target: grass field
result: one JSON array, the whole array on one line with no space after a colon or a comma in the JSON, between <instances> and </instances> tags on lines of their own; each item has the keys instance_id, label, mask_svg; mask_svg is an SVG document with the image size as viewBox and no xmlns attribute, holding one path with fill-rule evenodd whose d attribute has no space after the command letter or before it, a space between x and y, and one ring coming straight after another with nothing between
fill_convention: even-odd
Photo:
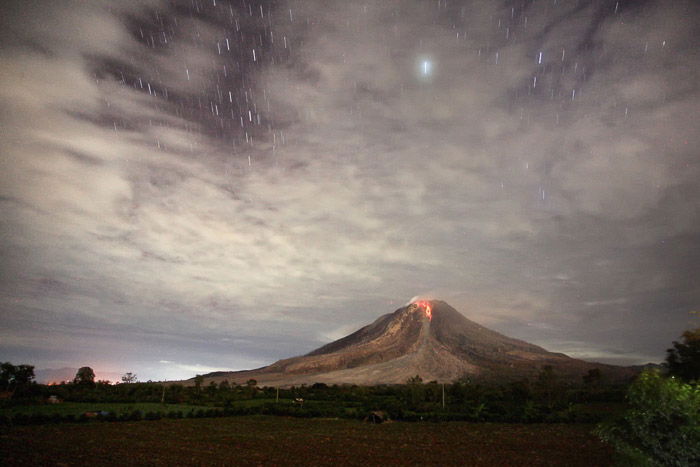
<instances>
[{"instance_id":1,"label":"grass field","mask_svg":"<svg viewBox=\"0 0 700 467\"><path fill-rule=\"evenodd\" d=\"M389 423L374 425L352 420L316 419L254 416L210 419L188 419L133 422L4 427L0 433L0 465L193 465L404 465L408 464L439 465L528 465L604 466L612 464L612 451L591 435L591 425L546 424L436 423Z\"/></svg>"},{"instance_id":2,"label":"grass field","mask_svg":"<svg viewBox=\"0 0 700 467\"><path fill-rule=\"evenodd\" d=\"M211 407L176 404L144 403L100 403L78 402L66 402L58 404L22 405L0 409L0 415L13 416L19 414L30 415L41 414L50 416L55 414L64 416L69 415L78 416L86 412L94 412L105 411L118 415L131 412L138 410L144 413L151 412L155 412L166 413L172 411L180 411L185 415L191 411L200 409L207 410L213 408Z\"/></svg>"}]
</instances>

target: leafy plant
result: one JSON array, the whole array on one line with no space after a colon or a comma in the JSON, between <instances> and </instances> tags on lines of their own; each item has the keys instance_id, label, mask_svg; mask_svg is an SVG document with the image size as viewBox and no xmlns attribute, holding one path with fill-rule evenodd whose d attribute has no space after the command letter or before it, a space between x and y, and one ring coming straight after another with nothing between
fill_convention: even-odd
<instances>
[{"instance_id":1,"label":"leafy plant","mask_svg":"<svg viewBox=\"0 0 700 467\"><path fill-rule=\"evenodd\" d=\"M675 378L664 378L658 370L643 372L628 390L627 399L630 407L622 417L615 421L600 425L597 432L601 439L611 444L629 462L640 465L688 466L700 464L700 388L695 384L687 384Z\"/></svg>"}]
</instances>

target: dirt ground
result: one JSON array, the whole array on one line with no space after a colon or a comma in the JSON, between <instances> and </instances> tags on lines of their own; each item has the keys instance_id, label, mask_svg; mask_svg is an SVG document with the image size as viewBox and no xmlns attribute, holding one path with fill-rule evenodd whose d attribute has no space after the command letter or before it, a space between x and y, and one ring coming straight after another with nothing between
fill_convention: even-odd
<instances>
[{"instance_id":1,"label":"dirt ground","mask_svg":"<svg viewBox=\"0 0 700 467\"><path fill-rule=\"evenodd\" d=\"M45 425L2 428L0 435L0 465L316 465L442 465L603 466L612 464L612 451L589 433L593 426L558 424L503 424L452 422L448 423L387 423L376 425L350 420L308 419L258 416L204 419L159 420L155 421Z\"/></svg>"}]
</instances>

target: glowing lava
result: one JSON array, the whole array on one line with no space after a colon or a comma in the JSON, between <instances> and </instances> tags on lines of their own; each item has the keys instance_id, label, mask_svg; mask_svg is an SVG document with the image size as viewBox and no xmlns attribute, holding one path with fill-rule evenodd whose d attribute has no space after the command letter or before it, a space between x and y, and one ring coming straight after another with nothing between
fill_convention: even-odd
<instances>
[{"instance_id":1,"label":"glowing lava","mask_svg":"<svg viewBox=\"0 0 700 467\"><path fill-rule=\"evenodd\" d=\"M421 301L423 300L415 302L413 304L420 308L423 308L425 314L429 321L432 321L432 309L431 305L429 301Z\"/></svg>"}]
</instances>

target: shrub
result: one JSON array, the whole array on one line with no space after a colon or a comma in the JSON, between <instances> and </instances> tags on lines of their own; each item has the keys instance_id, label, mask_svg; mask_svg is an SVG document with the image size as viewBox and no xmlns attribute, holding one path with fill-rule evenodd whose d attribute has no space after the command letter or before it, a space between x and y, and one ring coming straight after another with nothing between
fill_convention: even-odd
<instances>
[{"instance_id":1,"label":"shrub","mask_svg":"<svg viewBox=\"0 0 700 467\"><path fill-rule=\"evenodd\" d=\"M615 421L600 425L597 431L599 436L610 444L630 462L639 465L658 465L677 466L698 465L700 461L700 388L696 385L686 384L674 378L665 378L657 371L648 371L641 374L628 391L627 397L629 408L623 416Z\"/></svg>"}]
</instances>

